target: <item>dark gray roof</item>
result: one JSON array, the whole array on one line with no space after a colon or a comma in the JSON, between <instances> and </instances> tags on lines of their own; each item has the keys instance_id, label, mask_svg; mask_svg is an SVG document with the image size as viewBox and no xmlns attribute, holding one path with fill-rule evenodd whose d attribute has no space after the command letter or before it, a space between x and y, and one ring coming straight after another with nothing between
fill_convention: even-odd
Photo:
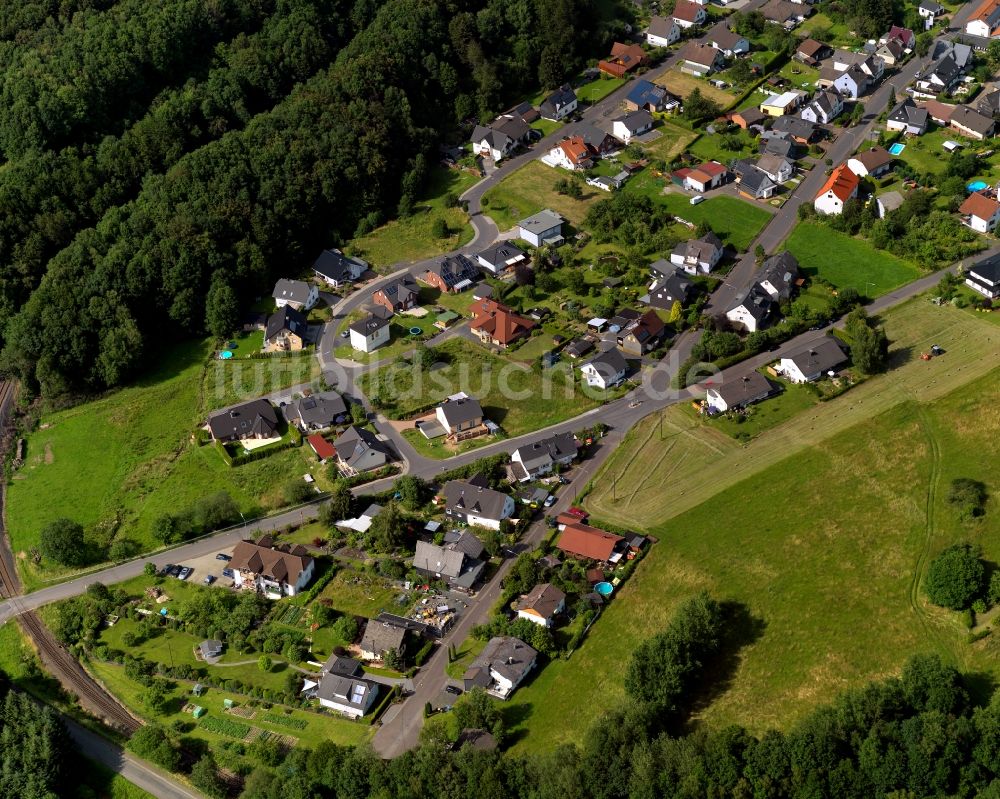
<instances>
[{"instance_id":1,"label":"dark gray roof","mask_svg":"<svg viewBox=\"0 0 1000 799\"><path fill-rule=\"evenodd\" d=\"M672 264L661 259L662 263L672 267L672 271L659 270L664 276L655 280L644 300L650 306L667 310L672 309L674 301L679 301L683 304L687 302L694 285L685 275Z\"/></svg>"},{"instance_id":2,"label":"dark gray roof","mask_svg":"<svg viewBox=\"0 0 1000 799\"><path fill-rule=\"evenodd\" d=\"M324 250L313 264L312 270L322 276L340 282L355 279L350 266L354 265L354 272L359 271L363 272L369 267L365 261L345 255L340 250Z\"/></svg>"},{"instance_id":3,"label":"dark gray roof","mask_svg":"<svg viewBox=\"0 0 1000 799\"><path fill-rule=\"evenodd\" d=\"M708 262L714 259L717 254L723 249L723 244L717 235L710 231L700 238L682 242L676 245L672 253L686 257L696 258L699 262L703 261Z\"/></svg>"},{"instance_id":4,"label":"dark gray roof","mask_svg":"<svg viewBox=\"0 0 1000 799\"><path fill-rule=\"evenodd\" d=\"M771 129L780 132L786 132L795 137L807 140L813 136L815 132L815 126L813 123L796 116L786 115L777 118Z\"/></svg>"},{"instance_id":5,"label":"dark gray roof","mask_svg":"<svg viewBox=\"0 0 1000 799\"><path fill-rule=\"evenodd\" d=\"M618 146L616 141L608 132L593 124L588 122L577 124L574 129L575 135L580 136L587 145L596 149L601 149L602 145L612 143L616 146Z\"/></svg>"},{"instance_id":6,"label":"dark gray roof","mask_svg":"<svg viewBox=\"0 0 1000 799\"><path fill-rule=\"evenodd\" d=\"M587 338L578 338L566 346L565 350L566 354L572 357L580 357L594 348L594 342Z\"/></svg>"},{"instance_id":7,"label":"dark gray roof","mask_svg":"<svg viewBox=\"0 0 1000 799\"><path fill-rule=\"evenodd\" d=\"M304 305L308 302L310 291L310 285L303 281L281 278L276 283L272 295L275 300L284 300Z\"/></svg>"},{"instance_id":8,"label":"dark gray roof","mask_svg":"<svg viewBox=\"0 0 1000 799\"><path fill-rule=\"evenodd\" d=\"M496 268L503 266L509 261L525 256L524 251L511 243L501 242L486 249L480 252L477 257Z\"/></svg>"},{"instance_id":9,"label":"dark gray roof","mask_svg":"<svg viewBox=\"0 0 1000 799\"><path fill-rule=\"evenodd\" d=\"M919 8L937 15L945 11L945 8L940 4L932 0L920 0Z\"/></svg>"},{"instance_id":10,"label":"dark gray roof","mask_svg":"<svg viewBox=\"0 0 1000 799\"><path fill-rule=\"evenodd\" d=\"M966 271L974 273L992 284L1000 283L1000 254L996 254L974 264Z\"/></svg>"},{"instance_id":11,"label":"dark gray roof","mask_svg":"<svg viewBox=\"0 0 1000 799\"><path fill-rule=\"evenodd\" d=\"M479 684L480 676L485 671L488 686L490 681L489 674L491 669L517 685L532 667L537 657L537 651L519 639L509 636L491 638L478 657L474 660L465 674L465 679Z\"/></svg>"},{"instance_id":12,"label":"dark gray roof","mask_svg":"<svg viewBox=\"0 0 1000 799\"><path fill-rule=\"evenodd\" d=\"M995 126L995 120L990 116L986 116L967 106L957 106L950 117L950 123L960 125L965 128L985 136L991 132Z\"/></svg>"},{"instance_id":13,"label":"dark gray roof","mask_svg":"<svg viewBox=\"0 0 1000 799\"><path fill-rule=\"evenodd\" d=\"M369 430L351 425L334 442L334 446L337 451L338 457L350 466L354 468L365 465L362 461L370 450L383 455L382 462L389 453L386 446Z\"/></svg>"},{"instance_id":14,"label":"dark gray roof","mask_svg":"<svg viewBox=\"0 0 1000 799\"><path fill-rule=\"evenodd\" d=\"M445 547L450 550L463 553L467 558L478 559L482 558L485 548L482 542L473 534L466 530L454 530L446 533L444 537Z\"/></svg>"},{"instance_id":15,"label":"dark gray roof","mask_svg":"<svg viewBox=\"0 0 1000 799\"><path fill-rule=\"evenodd\" d=\"M745 308L752 317L760 324L770 314L773 302L771 295L757 283L751 286L747 293L732 306L731 310L741 307Z\"/></svg>"},{"instance_id":16,"label":"dark gray roof","mask_svg":"<svg viewBox=\"0 0 1000 799\"><path fill-rule=\"evenodd\" d=\"M363 336L368 336L390 324L391 317L385 314L369 313L368 315L350 325L349 329Z\"/></svg>"},{"instance_id":17,"label":"dark gray roof","mask_svg":"<svg viewBox=\"0 0 1000 799\"><path fill-rule=\"evenodd\" d=\"M479 579L486 564L480 559L484 551L482 543L470 533L460 533L450 537L453 539L440 546L424 541L417 541L413 563L414 568L423 573L443 576L452 585L470 589Z\"/></svg>"},{"instance_id":18,"label":"dark gray roof","mask_svg":"<svg viewBox=\"0 0 1000 799\"><path fill-rule=\"evenodd\" d=\"M323 669L326 673L335 674L344 677L351 677L360 676L364 673L360 662L352 658L332 654L323 665Z\"/></svg>"},{"instance_id":19,"label":"dark gray roof","mask_svg":"<svg viewBox=\"0 0 1000 799\"><path fill-rule=\"evenodd\" d=\"M290 306L286 305L269 316L266 325L265 336L268 340L286 330L305 339L308 328L306 318L301 312Z\"/></svg>"},{"instance_id":20,"label":"dark gray roof","mask_svg":"<svg viewBox=\"0 0 1000 799\"><path fill-rule=\"evenodd\" d=\"M839 344L834 338L827 336L820 341L802 350L786 357L792 361L803 375L809 376L832 370L844 363L847 359L843 350Z\"/></svg>"},{"instance_id":21,"label":"dark gray roof","mask_svg":"<svg viewBox=\"0 0 1000 799\"><path fill-rule=\"evenodd\" d=\"M213 639L209 639L199 643L199 649L203 657L207 659L220 657L225 645L220 641Z\"/></svg>"},{"instance_id":22,"label":"dark gray roof","mask_svg":"<svg viewBox=\"0 0 1000 799\"><path fill-rule=\"evenodd\" d=\"M480 277L479 269L466 255L458 254L445 257L440 262L430 265L427 271L438 275L447 287L451 288L464 280L475 281Z\"/></svg>"},{"instance_id":23,"label":"dark gray roof","mask_svg":"<svg viewBox=\"0 0 1000 799\"><path fill-rule=\"evenodd\" d=\"M575 457L577 451L576 442L572 434L568 433L560 433L519 447L515 451L521 461L529 470L553 461L557 461Z\"/></svg>"},{"instance_id":24,"label":"dark gray roof","mask_svg":"<svg viewBox=\"0 0 1000 799\"><path fill-rule=\"evenodd\" d=\"M948 85L959 77L962 73L962 68L957 62L953 52L948 51L945 55L932 64L925 70L917 76L917 80L927 80L935 75L943 84Z\"/></svg>"},{"instance_id":25,"label":"dark gray roof","mask_svg":"<svg viewBox=\"0 0 1000 799\"><path fill-rule=\"evenodd\" d=\"M926 109L917 107L912 98L907 97L899 103L896 106L889 115L889 120L909 125L921 127L926 127L928 120L928 113Z\"/></svg>"},{"instance_id":26,"label":"dark gray roof","mask_svg":"<svg viewBox=\"0 0 1000 799\"><path fill-rule=\"evenodd\" d=\"M366 624L365 630L360 643L360 649L365 652L373 652L380 655L391 649L401 650L407 631L403 628L383 621L369 620Z\"/></svg>"},{"instance_id":27,"label":"dark gray roof","mask_svg":"<svg viewBox=\"0 0 1000 799\"><path fill-rule=\"evenodd\" d=\"M611 378L618 374L624 373L627 369L627 362L621 352L614 348L602 352L587 363L606 379Z\"/></svg>"},{"instance_id":28,"label":"dark gray roof","mask_svg":"<svg viewBox=\"0 0 1000 799\"><path fill-rule=\"evenodd\" d=\"M270 437L276 433L278 425L277 414L273 405L267 399L259 398L233 407L209 418L209 426L214 438L224 440L254 436Z\"/></svg>"},{"instance_id":29,"label":"dark gray roof","mask_svg":"<svg viewBox=\"0 0 1000 799\"><path fill-rule=\"evenodd\" d=\"M983 114L990 116L996 116L1000 111L1000 89L994 89L984 93L978 98L976 106L978 111Z\"/></svg>"},{"instance_id":30,"label":"dark gray roof","mask_svg":"<svg viewBox=\"0 0 1000 799\"><path fill-rule=\"evenodd\" d=\"M285 411L286 418L292 421L298 421L307 426L331 426L337 418L347 412L347 407L343 398L337 392L330 391L311 395L294 400L286 406Z\"/></svg>"},{"instance_id":31,"label":"dark gray roof","mask_svg":"<svg viewBox=\"0 0 1000 799\"><path fill-rule=\"evenodd\" d=\"M362 712L370 705L370 696L378 692L378 684L369 680L356 677L347 677L332 673L328 673L322 677L316 690L316 697L347 706Z\"/></svg>"},{"instance_id":32,"label":"dark gray roof","mask_svg":"<svg viewBox=\"0 0 1000 799\"><path fill-rule=\"evenodd\" d=\"M543 210L525 219L521 220L518 224L519 227L533 233L538 234L542 233L552 228L563 224L564 220L560 215L549 209L543 209Z\"/></svg>"},{"instance_id":33,"label":"dark gray roof","mask_svg":"<svg viewBox=\"0 0 1000 799\"><path fill-rule=\"evenodd\" d=\"M457 577L461 572L465 556L462 551L450 550L432 543L423 541L417 541L413 563L415 569L425 572L442 575L444 577Z\"/></svg>"},{"instance_id":34,"label":"dark gray roof","mask_svg":"<svg viewBox=\"0 0 1000 799\"><path fill-rule=\"evenodd\" d=\"M419 293L419 287L411 275L407 274L383 286L380 290L395 304L404 304L416 297Z\"/></svg>"},{"instance_id":35,"label":"dark gray roof","mask_svg":"<svg viewBox=\"0 0 1000 799\"><path fill-rule=\"evenodd\" d=\"M773 154L785 156L790 156L794 153L795 145L792 141L786 138L772 136L762 139L760 149L763 154Z\"/></svg>"},{"instance_id":36,"label":"dark gray roof","mask_svg":"<svg viewBox=\"0 0 1000 799\"><path fill-rule=\"evenodd\" d=\"M577 100L576 94L568 84L565 84L548 96L539 106L539 111L542 117L548 119L555 119L558 114L565 106L569 105Z\"/></svg>"},{"instance_id":37,"label":"dark gray roof","mask_svg":"<svg viewBox=\"0 0 1000 799\"><path fill-rule=\"evenodd\" d=\"M767 281L776 289L782 299L787 299L791 296L792 287L799 274L799 263L793 254L787 251L782 252L768 257L763 263L757 275L757 283L761 284Z\"/></svg>"},{"instance_id":38,"label":"dark gray roof","mask_svg":"<svg viewBox=\"0 0 1000 799\"><path fill-rule=\"evenodd\" d=\"M612 122L621 122L629 132L633 134L646 129L653 124L653 118L651 114L643 108L638 110L631 111L612 120Z\"/></svg>"},{"instance_id":39,"label":"dark gray roof","mask_svg":"<svg viewBox=\"0 0 1000 799\"><path fill-rule=\"evenodd\" d=\"M774 182L762 171L754 165L741 175L740 185L747 191L756 195L761 192L775 186Z\"/></svg>"},{"instance_id":40,"label":"dark gray roof","mask_svg":"<svg viewBox=\"0 0 1000 799\"><path fill-rule=\"evenodd\" d=\"M467 398L446 401L439 406L441 412L449 426L453 426L483 418L483 411L478 399Z\"/></svg>"},{"instance_id":41,"label":"dark gray roof","mask_svg":"<svg viewBox=\"0 0 1000 799\"><path fill-rule=\"evenodd\" d=\"M721 397L729 408L757 401L777 391L774 385L760 373L753 369L739 376L725 380L711 387Z\"/></svg>"},{"instance_id":42,"label":"dark gray roof","mask_svg":"<svg viewBox=\"0 0 1000 799\"><path fill-rule=\"evenodd\" d=\"M446 510L463 514L471 514L498 521L502 518L507 495L502 493L466 480L451 480L444 485L442 492L446 500Z\"/></svg>"}]
</instances>

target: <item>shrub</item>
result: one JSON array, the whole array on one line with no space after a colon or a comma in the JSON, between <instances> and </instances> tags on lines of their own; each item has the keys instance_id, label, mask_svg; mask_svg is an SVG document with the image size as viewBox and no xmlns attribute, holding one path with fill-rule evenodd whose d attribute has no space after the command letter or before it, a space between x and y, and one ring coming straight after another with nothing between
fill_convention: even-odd
<instances>
[{"instance_id":1,"label":"shrub","mask_svg":"<svg viewBox=\"0 0 1000 799\"><path fill-rule=\"evenodd\" d=\"M957 478L951 483L947 497L948 503L956 508L962 521L984 516L987 497L986 487L982 482L968 478Z\"/></svg>"},{"instance_id":2,"label":"shrub","mask_svg":"<svg viewBox=\"0 0 1000 799\"><path fill-rule=\"evenodd\" d=\"M925 580L925 591L928 598L934 604L955 610L961 610L969 608L971 604L983 591L985 568L977 550L967 543L950 546L940 553L930 565Z\"/></svg>"}]
</instances>

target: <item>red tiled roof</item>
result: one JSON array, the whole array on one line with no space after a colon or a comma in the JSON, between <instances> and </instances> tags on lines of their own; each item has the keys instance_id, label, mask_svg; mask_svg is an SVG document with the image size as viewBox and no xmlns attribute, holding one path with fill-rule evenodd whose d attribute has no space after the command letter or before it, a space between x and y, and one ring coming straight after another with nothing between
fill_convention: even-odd
<instances>
[{"instance_id":1,"label":"red tiled roof","mask_svg":"<svg viewBox=\"0 0 1000 799\"><path fill-rule=\"evenodd\" d=\"M694 22L697 20L698 13L702 6L690 0L677 0L673 14L674 17L685 21Z\"/></svg>"},{"instance_id":2,"label":"red tiled roof","mask_svg":"<svg viewBox=\"0 0 1000 799\"><path fill-rule=\"evenodd\" d=\"M727 167L719 162L711 161L700 163L697 169L706 174L713 176L726 173L727 171Z\"/></svg>"},{"instance_id":3,"label":"red tiled roof","mask_svg":"<svg viewBox=\"0 0 1000 799\"><path fill-rule=\"evenodd\" d=\"M973 215L981 219L990 220L1000 207L1000 202L993 198L977 192L969 195L959 208L959 213Z\"/></svg>"},{"instance_id":4,"label":"red tiled roof","mask_svg":"<svg viewBox=\"0 0 1000 799\"><path fill-rule=\"evenodd\" d=\"M572 164L579 164L586 161L590 158L590 152L586 144L581 136L574 136L566 139L558 145L563 151Z\"/></svg>"},{"instance_id":5,"label":"red tiled roof","mask_svg":"<svg viewBox=\"0 0 1000 799\"><path fill-rule=\"evenodd\" d=\"M859 184L859 179L845 164L841 165L834 169L826 182L817 195L817 199L830 191L844 203L855 194Z\"/></svg>"},{"instance_id":6,"label":"red tiled roof","mask_svg":"<svg viewBox=\"0 0 1000 799\"><path fill-rule=\"evenodd\" d=\"M331 442L327 441L323 436L317 433L308 436L307 441L313 450L320 459L325 460L332 458L336 456L336 450Z\"/></svg>"},{"instance_id":7,"label":"red tiled roof","mask_svg":"<svg viewBox=\"0 0 1000 799\"><path fill-rule=\"evenodd\" d=\"M577 522L565 527L556 545L561 550L569 554L598 561L605 561L610 558L617 543L624 539L614 534Z\"/></svg>"},{"instance_id":8,"label":"red tiled roof","mask_svg":"<svg viewBox=\"0 0 1000 799\"><path fill-rule=\"evenodd\" d=\"M474 330L481 330L489 334L492 339L505 346L520 337L531 331L536 325L534 321L517 315L513 310L502 304L490 299L485 299L472 304L471 309L475 317L469 327Z\"/></svg>"}]
</instances>

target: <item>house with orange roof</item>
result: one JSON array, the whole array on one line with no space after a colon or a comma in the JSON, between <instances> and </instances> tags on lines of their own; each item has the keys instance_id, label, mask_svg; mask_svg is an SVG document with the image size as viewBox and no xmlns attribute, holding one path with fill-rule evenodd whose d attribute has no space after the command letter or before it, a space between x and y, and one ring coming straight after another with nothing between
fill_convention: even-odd
<instances>
[{"instance_id":1,"label":"house with orange roof","mask_svg":"<svg viewBox=\"0 0 1000 799\"><path fill-rule=\"evenodd\" d=\"M637 44L628 45L618 42L614 42L609 58L599 62L598 67L601 71L615 78L622 78L637 69L644 64L646 59L645 52L641 46Z\"/></svg>"},{"instance_id":2,"label":"house with orange roof","mask_svg":"<svg viewBox=\"0 0 1000 799\"><path fill-rule=\"evenodd\" d=\"M674 22L679 26L686 29L698 25L703 24L707 19L707 13L705 9L701 4L687 0L677 0L674 8L673 17Z\"/></svg>"},{"instance_id":3,"label":"house with orange roof","mask_svg":"<svg viewBox=\"0 0 1000 799\"><path fill-rule=\"evenodd\" d=\"M237 589L256 590L271 598L297 595L313 577L315 562L304 547L297 545L278 544L269 536L265 535L257 541L243 540L236 545L228 565L234 572L234 585Z\"/></svg>"},{"instance_id":4,"label":"house with orange roof","mask_svg":"<svg viewBox=\"0 0 1000 799\"><path fill-rule=\"evenodd\" d=\"M857 197L859 186L859 179L845 163L835 168L814 200L814 207L818 213L838 215L843 212L844 204L849 200Z\"/></svg>"},{"instance_id":5,"label":"house with orange roof","mask_svg":"<svg viewBox=\"0 0 1000 799\"><path fill-rule=\"evenodd\" d=\"M987 38L1000 37L1000 0L984 0L976 9L966 23L965 31L969 34Z\"/></svg>"},{"instance_id":6,"label":"house with orange roof","mask_svg":"<svg viewBox=\"0 0 1000 799\"><path fill-rule=\"evenodd\" d=\"M548 165L573 171L584 170L592 168L594 164L594 153L581 136L577 135L564 139L551 149L541 160Z\"/></svg>"},{"instance_id":7,"label":"house with orange roof","mask_svg":"<svg viewBox=\"0 0 1000 799\"><path fill-rule=\"evenodd\" d=\"M491 299L485 299L474 302L470 309L474 317L469 329L484 343L493 345L505 349L515 342L529 335L536 325L534 321L521 316L508 307Z\"/></svg>"},{"instance_id":8,"label":"house with orange roof","mask_svg":"<svg viewBox=\"0 0 1000 799\"><path fill-rule=\"evenodd\" d=\"M708 161L686 171L683 176L683 184L685 188L701 193L717 187L723 183L728 171L726 166L716 161Z\"/></svg>"},{"instance_id":9,"label":"house with orange roof","mask_svg":"<svg viewBox=\"0 0 1000 799\"><path fill-rule=\"evenodd\" d=\"M568 555L577 559L601 562L618 562L623 556L627 546L623 537L580 522L565 525L555 547Z\"/></svg>"},{"instance_id":10,"label":"house with orange roof","mask_svg":"<svg viewBox=\"0 0 1000 799\"><path fill-rule=\"evenodd\" d=\"M959 212L963 218L963 222L977 232L985 233L994 231L1000 221L1000 203L993 197L983 192L975 192L969 195L959 208Z\"/></svg>"}]
</instances>

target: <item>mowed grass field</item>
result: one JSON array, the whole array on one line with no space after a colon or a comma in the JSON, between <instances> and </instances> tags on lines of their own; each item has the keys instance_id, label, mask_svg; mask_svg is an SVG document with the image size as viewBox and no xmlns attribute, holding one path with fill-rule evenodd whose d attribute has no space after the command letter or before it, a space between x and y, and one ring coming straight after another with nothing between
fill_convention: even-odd
<instances>
[{"instance_id":1,"label":"mowed grass field","mask_svg":"<svg viewBox=\"0 0 1000 799\"><path fill-rule=\"evenodd\" d=\"M803 222L798 224L784 246L796 256L805 273L823 278L838 288L854 287L862 294L871 298L877 297L919 277L922 273L916 265L883 251L878 250L862 239L854 238L818 223Z\"/></svg>"},{"instance_id":2,"label":"mowed grass field","mask_svg":"<svg viewBox=\"0 0 1000 799\"><path fill-rule=\"evenodd\" d=\"M655 129L660 134L655 140L648 142L643 142L639 145L650 157L663 160L668 162L682 153L695 138L697 134L690 130L669 121L669 117L660 114L660 121Z\"/></svg>"},{"instance_id":3,"label":"mowed grass field","mask_svg":"<svg viewBox=\"0 0 1000 799\"><path fill-rule=\"evenodd\" d=\"M659 541L571 659L550 664L510 701L520 731L517 749L549 748L573 739L597 716L622 702L625 663L639 641L663 628L679 601L704 588L720 599L743 602L762 627L759 638L742 650L731 684L700 716L715 729L735 722L757 731L791 724L844 689L897 672L911 653L934 651L964 670L996 676L1000 637L969 645L957 615L927 605L918 587L929 559L948 543L966 538L982 545L989 560L1000 558L1000 503L992 499L984 524L965 528L945 501L949 482L958 476L984 480L990 487L1000 461L990 443L1000 434L1000 373L994 369L1000 346L992 324L953 308L936 308L922 298L900 307L886 321L896 349L918 354L938 338L948 354L927 363L914 358L832 400L809 408L744 445L676 407L665 412L662 441L655 416L633 431L594 481L597 487L584 502L595 518L655 534Z\"/></svg>"},{"instance_id":4,"label":"mowed grass field","mask_svg":"<svg viewBox=\"0 0 1000 799\"><path fill-rule=\"evenodd\" d=\"M571 177L565 170L549 167L538 160L534 160L510 173L496 186L484 195L483 211L493 219L502 231L512 228L517 222L546 208L554 210L576 227L581 224L590 206L598 200L608 198L608 193L583 184L583 194L579 200L558 193L554 187L557 182Z\"/></svg>"},{"instance_id":5,"label":"mowed grass field","mask_svg":"<svg viewBox=\"0 0 1000 799\"><path fill-rule=\"evenodd\" d=\"M665 87L674 94L686 99L697 87L702 95L716 102L724 109L729 107L735 101L735 95L727 91L716 88L706 80L681 72L678 66L659 77L654 82Z\"/></svg>"}]
</instances>

